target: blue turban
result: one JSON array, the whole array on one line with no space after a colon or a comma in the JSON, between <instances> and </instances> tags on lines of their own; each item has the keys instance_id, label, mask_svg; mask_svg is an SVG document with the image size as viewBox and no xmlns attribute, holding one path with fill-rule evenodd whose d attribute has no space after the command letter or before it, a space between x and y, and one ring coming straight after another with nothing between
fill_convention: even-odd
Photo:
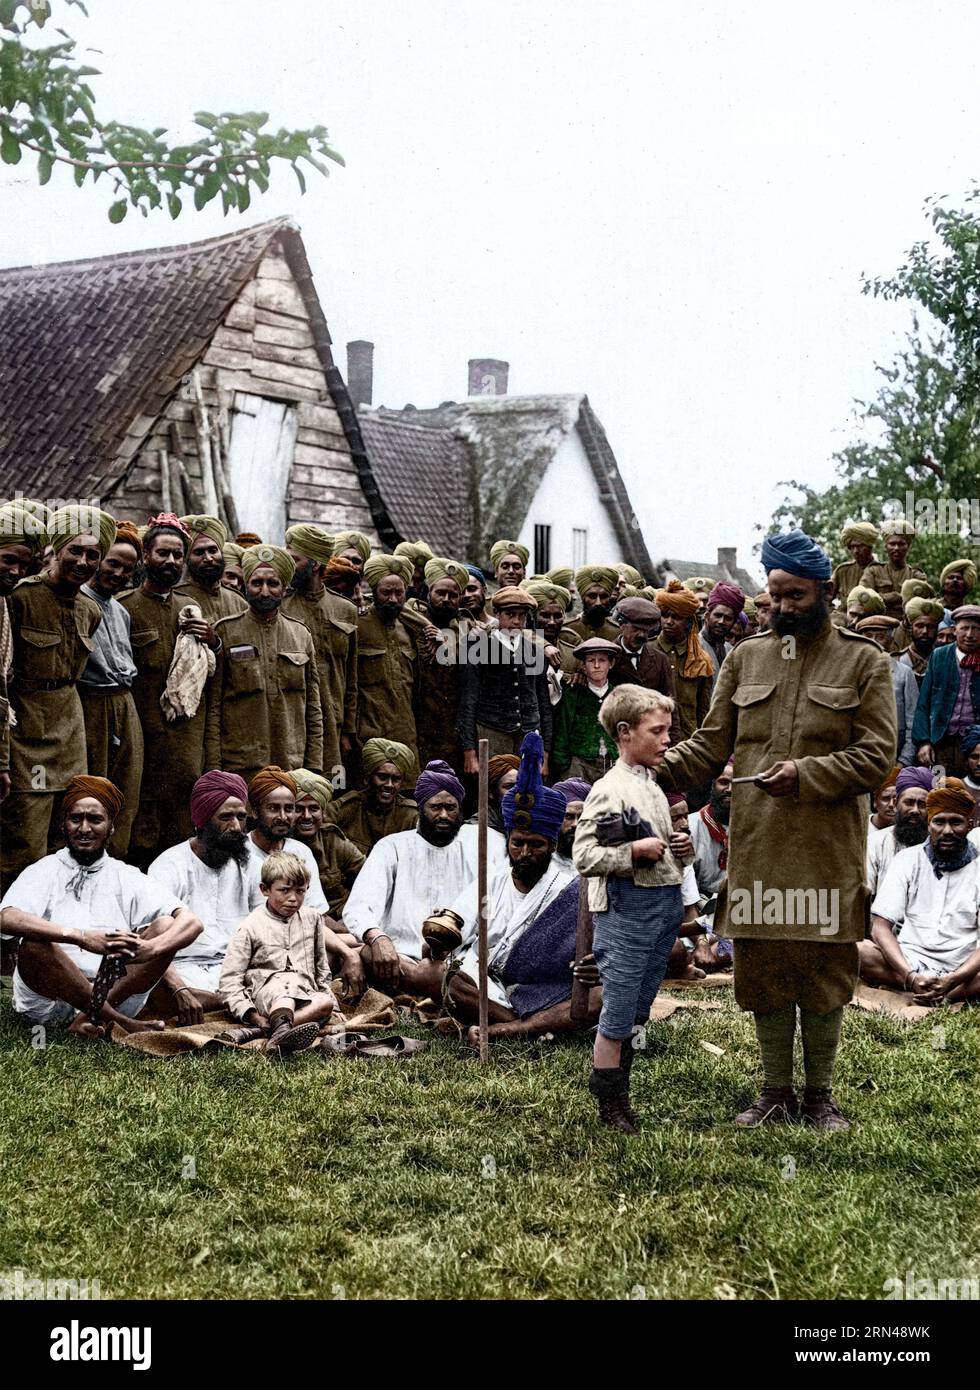
<instances>
[{"instance_id":1,"label":"blue turban","mask_svg":"<svg viewBox=\"0 0 980 1390\"><path fill-rule=\"evenodd\" d=\"M536 731L525 735L521 747L521 763L516 784L505 795L501 804L502 817L508 833L513 829L539 834L550 840L557 841L565 814L566 798L557 789L545 787L542 782L541 772L544 750L542 739Z\"/></svg>"},{"instance_id":2,"label":"blue turban","mask_svg":"<svg viewBox=\"0 0 980 1390\"><path fill-rule=\"evenodd\" d=\"M980 743L980 724L974 724L969 727L961 737L960 750L963 756L968 756Z\"/></svg>"},{"instance_id":3,"label":"blue turban","mask_svg":"<svg viewBox=\"0 0 980 1390\"><path fill-rule=\"evenodd\" d=\"M414 796L420 813L425 802L441 792L447 792L454 797L462 804L465 796L465 789L449 764L442 760L433 760L428 763L418 778L414 790Z\"/></svg>"},{"instance_id":4,"label":"blue turban","mask_svg":"<svg viewBox=\"0 0 980 1390\"><path fill-rule=\"evenodd\" d=\"M895 782L896 798L906 790L913 787L921 788L927 792L933 790L933 772L931 768L916 766L902 768ZM978 729L978 737L980 737L980 729Z\"/></svg>"},{"instance_id":5,"label":"blue turban","mask_svg":"<svg viewBox=\"0 0 980 1390\"><path fill-rule=\"evenodd\" d=\"M484 572L478 566L471 564L466 564L465 567L469 574L476 579L486 588L489 582Z\"/></svg>"},{"instance_id":6,"label":"blue turban","mask_svg":"<svg viewBox=\"0 0 980 1390\"><path fill-rule=\"evenodd\" d=\"M568 803L585 800L591 790L591 784L582 779L570 778L555 784L552 790L563 795Z\"/></svg>"},{"instance_id":7,"label":"blue turban","mask_svg":"<svg viewBox=\"0 0 980 1390\"><path fill-rule=\"evenodd\" d=\"M810 537L797 528L785 534L777 534L764 538L761 556L763 568L768 573L776 568L806 579L829 580L833 571L829 557Z\"/></svg>"}]
</instances>

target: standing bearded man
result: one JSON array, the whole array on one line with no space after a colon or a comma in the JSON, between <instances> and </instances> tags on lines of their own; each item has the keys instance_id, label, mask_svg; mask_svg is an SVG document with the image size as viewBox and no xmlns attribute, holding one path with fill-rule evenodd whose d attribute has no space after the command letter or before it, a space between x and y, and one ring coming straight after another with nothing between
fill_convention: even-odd
<instances>
[{"instance_id":1,"label":"standing bearded man","mask_svg":"<svg viewBox=\"0 0 980 1390\"><path fill-rule=\"evenodd\" d=\"M766 538L761 554L773 603L772 630L741 642L724 664L706 722L692 738L666 753L659 779L666 787L684 788L717 776L733 753L735 776L755 775L754 783L733 786L728 880L719 893L718 931L734 939L735 1001L754 1014L764 1073L762 1095L735 1123L745 1126L801 1118L821 1130L849 1127L832 1099L832 1076L844 1012L858 977L858 947L869 921L869 895L865 880L868 792L883 781L892 764L897 734L889 661L872 641L829 623L830 561L805 533L796 531ZM800 1113L793 1087L793 1054L798 1008L807 1083Z\"/></svg>"},{"instance_id":2,"label":"standing bearded man","mask_svg":"<svg viewBox=\"0 0 980 1390\"><path fill-rule=\"evenodd\" d=\"M245 611L246 605L244 598L221 583L226 564L224 548L228 540L227 529L218 518L207 515L190 515L180 519L189 532L189 545L186 557L186 578L173 590L183 604L192 603L198 606L206 623L211 626L224 617L237 615Z\"/></svg>"}]
</instances>

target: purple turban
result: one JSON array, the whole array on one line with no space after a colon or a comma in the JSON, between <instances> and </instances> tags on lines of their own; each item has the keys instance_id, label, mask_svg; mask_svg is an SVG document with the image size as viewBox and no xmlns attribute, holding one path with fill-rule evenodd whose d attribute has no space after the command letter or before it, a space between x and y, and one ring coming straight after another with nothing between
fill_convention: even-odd
<instances>
[{"instance_id":1,"label":"purple turban","mask_svg":"<svg viewBox=\"0 0 980 1390\"><path fill-rule=\"evenodd\" d=\"M420 812L426 801L441 792L447 792L462 804L465 796L465 790L450 765L443 760L433 760L428 763L418 778L414 790L414 796Z\"/></svg>"},{"instance_id":2,"label":"purple turban","mask_svg":"<svg viewBox=\"0 0 980 1390\"><path fill-rule=\"evenodd\" d=\"M667 792L666 797L669 807L673 807L679 804L687 802L687 794L684 792Z\"/></svg>"},{"instance_id":3,"label":"purple turban","mask_svg":"<svg viewBox=\"0 0 980 1390\"><path fill-rule=\"evenodd\" d=\"M190 802L191 818L196 831L202 829L225 801L230 797L236 797L243 802L247 802L248 790L244 780L237 774L216 770L203 774L195 783L192 789Z\"/></svg>"},{"instance_id":4,"label":"purple turban","mask_svg":"<svg viewBox=\"0 0 980 1390\"><path fill-rule=\"evenodd\" d=\"M533 731L525 735L521 747L521 763L516 784L504 796L501 805L502 817L508 834L515 829L539 834L554 842L558 840L566 809L566 798L557 789L545 787L542 782L541 771L544 749L540 734Z\"/></svg>"},{"instance_id":5,"label":"purple turban","mask_svg":"<svg viewBox=\"0 0 980 1390\"><path fill-rule=\"evenodd\" d=\"M591 789L591 784L582 779L569 778L553 785L552 790L564 796L567 803L585 800Z\"/></svg>"},{"instance_id":6,"label":"purple turban","mask_svg":"<svg viewBox=\"0 0 980 1390\"><path fill-rule=\"evenodd\" d=\"M743 611L745 600L745 595L739 586L724 582L717 582L708 595L707 605L709 610L716 604L724 605L732 609L736 617Z\"/></svg>"},{"instance_id":7,"label":"purple turban","mask_svg":"<svg viewBox=\"0 0 980 1390\"><path fill-rule=\"evenodd\" d=\"M763 541L761 555L762 564L767 574L776 569L807 579L822 581L831 579L832 567L829 557L810 537L800 530L794 529L787 533L768 536Z\"/></svg>"},{"instance_id":8,"label":"purple turban","mask_svg":"<svg viewBox=\"0 0 980 1390\"><path fill-rule=\"evenodd\" d=\"M933 772L931 768L917 766L913 767L909 766L902 769L895 782L896 798L909 788L917 787L929 792L933 787Z\"/></svg>"}]
</instances>

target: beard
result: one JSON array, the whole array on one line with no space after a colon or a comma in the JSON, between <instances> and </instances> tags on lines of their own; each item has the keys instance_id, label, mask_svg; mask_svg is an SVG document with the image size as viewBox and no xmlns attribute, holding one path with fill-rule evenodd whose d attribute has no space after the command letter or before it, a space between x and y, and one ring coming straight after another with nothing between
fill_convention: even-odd
<instances>
[{"instance_id":1,"label":"beard","mask_svg":"<svg viewBox=\"0 0 980 1390\"><path fill-rule=\"evenodd\" d=\"M219 582L226 564L223 560L203 563L199 564L188 561L187 567L190 578L205 588L210 588Z\"/></svg>"},{"instance_id":2,"label":"beard","mask_svg":"<svg viewBox=\"0 0 980 1390\"><path fill-rule=\"evenodd\" d=\"M710 795L709 802L711 813L717 822L722 825L728 825L730 816L730 798L719 798L713 790Z\"/></svg>"},{"instance_id":3,"label":"beard","mask_svg":"<svg viewBox=\"0 0 980 1390\"><path fill-rule=\"evenodd\" d=\"M817 598L811 608L791 615L773 612L771 620L771 627L779 637L790 635L805 639L815 637L829 620L830 611L826 596L822 592Z\"/></svg>"},{"instance_id":4,"label":"beard","mask_svg":"<svg viewBox=\"0 0 980 1390\"><path fill-rule=\"evenodd\" d=\"M171 589L181 581L181 569L167 566L159 566L144 561L144 572L158 589Z\"/></svg>"},{"instance_id":5,"label":"beard","mask_svg":"<svg viewBox=\"0 0 980 1390\"><path fill-rule=\"evenodd\" d=\"M458 610L450 605L442 605L438 606L431 603L428 606L430 619L435 626L442 628L448 628L457 616Z\"/></svg>"},{"instance_id":6,"label":"beard","mask_svg":"<svg viewBox=\"0 0 980 1390\"><path fill-rule=\"evenodd\" d=\"M402 603L391 603L381 604L375 603L375 610L381 621L387 624L392 624L399 616L404 606Z\"/></svg>"},{"instance_id":7,"label":"beard","mask_svg":"<svg viewBox=\"0 0 980 1390\"><path fill-rule=\"evenodd\" d=\"M557 847L558 854L567 859L571 859L575 835L575 829L565 831L561 831L558 838Z\"/></svg>"},{"instance_id":8,"label":"beard","mask_svg":"<svg viewBox=\"0 0 980 1390\"><path fill-rule=\"evenodd\" d=\"M257 597L249 597L248 601L252 609L256 612L262 614L266 614L271 613L280 607L282 601L281 597L274 597L270 595L262 595Z\"/></svg>"},{"instance_id":9,"label":"beard","mask_svg":"<svg viewBox=\"0 0 980 1390\"><path fill-rule=\"evenodd\" d=\"M308 561L296 566L291 582L291 586L295 592L304 595L310 592L313 582L313 561Z\"/></svg>"},{"instance_id":10,"label":"beard","mask_svg":"<svg viewBox=\"0 0 980 1390\"><path fill-rule=\"evenodd\" d=\"M281 841L289 837L292 832L291 824L284 830L279 830L266 818L260 815L255 817L255 828L267 839L271 841Z\"/></svg>"},{"instance_id":11,"label":"beard","mask_svg":"<svg viewBox=\"0 0 980 1390\"><path fill-rule=\"evenodd\" d=\"M590 627L596 629L600 628L607 620L610 612L609 606L598 604L588 609L583 609L582 618L585 624Z\"/></svg>"},{"instance_id":12,"label":"beard","mask_svg":"<svg viewBox=\"0 0 980 1390\"><path fill-rule=\"evenodd\" d=\"M459 819L449 827L438 826L427 820L423 813L418 820L417 832L426 842L438 847L446 847L457 837L462 823Z\"/></svg>"},{"instance_id":13,"label":"beard","mask_svg":"<svg viewBox=\"0 0 980 1390\"><path fill-rule=\"evenodd\" d=\"M207 867L213 870L221 870L231 859L242 868L248 863L250 856L246 833L236 831L223 833L211 822L207 822L198 833L200 857Z\"/></svg>"},{"instance_id":14,"label":"beard","mask_svg":"<svg viewBox=\"0 0 980 1390\"><path fill-rule=\"evenodd\" d=\"M96 848L86 849L77 849L69 841L67 846L70 856L77 864L88 867L95 863L105 852L105 843Z\"/></svg>"},{"instance_id":15,"label":"beard","mask_svg":"<svg viewBox=\"0 0 980 1390\"><path fill-rule=\"evenodd\" d=\"M516 860L511 856L509 856L512 874L515 880L525 888L531 888L537 884L549 867L552 856L550 852L544 859L526 859Z\"/></svg>"},{"instance_id":16,"label":"beard","mask_svg":"<svg viewBox=\"0 0 980 1390\"><path fill-rule=\"evenodd\" d=\"M923 843L929 834L926 821L920 818L908 816L898 812L896 818L893 829L896 841L905 848Z\"/></svg>"}]
</instances>

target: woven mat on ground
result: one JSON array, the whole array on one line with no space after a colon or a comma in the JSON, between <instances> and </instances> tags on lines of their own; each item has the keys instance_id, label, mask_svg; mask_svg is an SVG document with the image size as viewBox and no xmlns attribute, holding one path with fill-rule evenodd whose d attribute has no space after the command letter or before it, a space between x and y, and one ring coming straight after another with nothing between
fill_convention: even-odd
<instances>
[{"instance_id":1,"label":"woven mat on ground","mask_svg":"<svg viewBox=\"0 0 980 1390\"><path fill-rule=\"evenodd\" d=\"M963 1008L962 1001L937 1007L926 1006L914 1004L907 993L874 987L859 982L851 1001L851 1005L868 1012L881 1014L905 1023L914 1023L929 1018L938 1023L945 1013L957 1011Z\"/></svg>"},{"instance_id":2,"label":"woven mat on ground","mask_svg":"<svg viewBox=\"0 0 980 1390\"><path fill-rule=\"evenodd\" d=\"M649 1017L650 1021L663 1021L669 1018L678 1011L683 1009L704 1010L721 1010L724 1005L715 1001L678 999L674 998L666 998L660 995L654 1001L651 1007Z\"/></svg>"},{"instance_id":3,"label":"woven mat on ground","mask_svg":"<svg viewBox=\"0 0 980 1390\"><path fill-rule=\"evenodd\" d=\"M668 990L722 987L733 984L734 976L732 972L707 973L703 979L692 980L671 978L665 978L660 989Z\"/></svg>"}]
</instances>

